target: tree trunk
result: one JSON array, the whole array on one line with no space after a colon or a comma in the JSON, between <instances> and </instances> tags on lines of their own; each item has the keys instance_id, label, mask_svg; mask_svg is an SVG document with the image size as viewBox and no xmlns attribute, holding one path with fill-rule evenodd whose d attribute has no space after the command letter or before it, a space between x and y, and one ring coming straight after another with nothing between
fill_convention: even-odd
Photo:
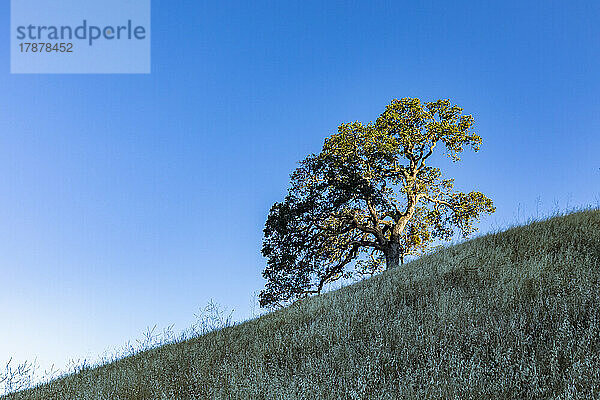
<instances>
[{"instance_id":1,"label":"tree trunk","mask_svg":"<svg viewBox=\"0 0 600 400\"><path fill-rule=\"evenodd\" d=\"M400 245L395 243L390 243L385 250L384 253L386 261L386 269L390 269L398 267L400 264L401 253L400 250Z\"/></svg>"}]
</instances>

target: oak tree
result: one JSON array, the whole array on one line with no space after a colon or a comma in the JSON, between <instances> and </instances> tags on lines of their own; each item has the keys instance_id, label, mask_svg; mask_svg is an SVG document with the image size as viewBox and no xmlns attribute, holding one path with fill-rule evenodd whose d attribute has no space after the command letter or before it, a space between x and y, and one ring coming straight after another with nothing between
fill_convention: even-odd
<instances>
[{"instance_id":1,"label":"oak tree","mask_svg":"<svg viewBox=\"0 0 600 400\"><path fill-rule=\"evenodd\" d=\"M327 138L320 153L308 155L291 175L290 189L284 200L273 205L266 221L262 251L267 260L267 266L263 273L267 283L259 298L262 307L277 307L308 295L320 293L327 284L357 272L368 273L398 267L406 255L423 253L436 240L448 240L457 232L466 237L477 229L474 224L482 214L495 212L492 200L476 190L466 194L453 189L454 180L443 177L440 169L429 164L435 150L441 150L454 161L460 161L459 155L466 147L478 151L483 140L474 131L474 118L448 100L422 102L416 98L404 98L390 103L376 121L367 123L355 122L341 124L336 133Z\"/></svg>"}]
</instances>

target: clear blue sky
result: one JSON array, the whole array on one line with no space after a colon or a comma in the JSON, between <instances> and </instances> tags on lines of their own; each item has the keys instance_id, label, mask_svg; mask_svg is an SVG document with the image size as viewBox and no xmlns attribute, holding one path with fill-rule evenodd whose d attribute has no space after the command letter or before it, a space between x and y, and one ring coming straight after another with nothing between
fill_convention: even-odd
<instances>
[{"instance_id":1,"label":"clear blue sky","mask_svg":"<svg viewBox=\"0 0 600 400\"><path fill-rule=\"evenodd\" d=\"M600 203L600 4L596 2L516 1L490 2L321 2L152 2L152 73L148 75L10 75L8 27L1 42L0 111L0 363L12 355L18 360L38 358L41 364L63 366L69 358L91 356L139 337L144 328L155 324L183 329L193 321L193 314L210 299L236 310L235 319L249 317L253 293L262 289L263 260L260 254L263 224L271 204L284 196L290 172L307 153L315 152L342 121L374 120L391 99L410 96L431 100L449 97L474 116L484 144L481 152L448 169L461 190L479 189L495 200L498 211L481 225L483 231L513 223L518 217L535 216L539 197L540 211ZM0 10L1 25L9 27L8 2Z\"/></svg>"}]
</instances>

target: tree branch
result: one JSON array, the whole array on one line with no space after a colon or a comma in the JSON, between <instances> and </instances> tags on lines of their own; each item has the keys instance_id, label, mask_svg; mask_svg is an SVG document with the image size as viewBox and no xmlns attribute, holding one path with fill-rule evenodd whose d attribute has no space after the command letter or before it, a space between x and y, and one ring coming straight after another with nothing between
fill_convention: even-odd
<instances>
[{"instance_id":1,"label":"tree branch","mask_svg":"<svg viewBox=\"0 0 600 400\"><path fill-rule=\"evenodd\" d=\"M361 245L354 244L344 259L340 261L337 265L332 268L327 270L325 274L320 280L317 290L318 294L320 294L324 285L336 274L341 272L345 266L349 263L356 257L358 249Z\"/></svg>"},{"instance_id":2,"label":"tree branch","mask_svg":"<svg viewBox=\"0 0 600 400\"><path fill-rule=\"evenodd\" d=\"M429 150L427 154L421 158L420 166L417 168L420 170L425 166L425 162L433 153L435 146L436 148L437 141L434 141Z\"/></svg>"},{"instance_id":3,"label":"tree branch","mask_svg":"<svg viewBox=\"0 0 600 400\"><path fill-rule=\"evenodd\" d=\"M383 241L383 236L381 232L377 229L374 228L367 225L361 224L356 217L355 213L352 218L352 222L355 227L361 231L365 233L373 234L378 240Z\"/></svg>"},{"instance_id":4,"label":"tree branch","mask_svg":"<svg viewBox=\"0 0 600 400\"><path fill-rule=\"evenodd\" d=\"M431 196L424 194L422 194L418 197L421 197L437 205L442 205L454 210L454 205L444 200L439 199L430 197Z\"/></svg>"},{"instance_id":5,"label":"tree branch","mask_svg":"<svg viewBox=\"0 0 600 400\"><path fill-rule=\"evenodd\" d=\"M365 247L372 247L378 250L382 250L382 246L378 243L373 241L362 240L358 240L350 243L350 245L354 246Z\"/></svg>"}]
</instances>

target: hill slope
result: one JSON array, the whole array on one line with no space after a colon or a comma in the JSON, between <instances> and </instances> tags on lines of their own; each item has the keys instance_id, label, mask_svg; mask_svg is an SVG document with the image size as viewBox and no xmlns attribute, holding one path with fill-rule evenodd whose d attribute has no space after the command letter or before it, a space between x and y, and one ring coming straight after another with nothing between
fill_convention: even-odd
<instances>
[{"instance_id":1,"label":"hill slope","mask_svg":"<svg viewBox=\"0 0 600 400\"><path fill-rule=\"evenodd\" d=\"M481 237L422 258L405 266L331 293L302 301L290 307L249 322L184 342L164 346L6 398L13 399L384 399L411 398L592 398L600 394L600 211L585 211Z\"/></svg>"}]
</instances>

